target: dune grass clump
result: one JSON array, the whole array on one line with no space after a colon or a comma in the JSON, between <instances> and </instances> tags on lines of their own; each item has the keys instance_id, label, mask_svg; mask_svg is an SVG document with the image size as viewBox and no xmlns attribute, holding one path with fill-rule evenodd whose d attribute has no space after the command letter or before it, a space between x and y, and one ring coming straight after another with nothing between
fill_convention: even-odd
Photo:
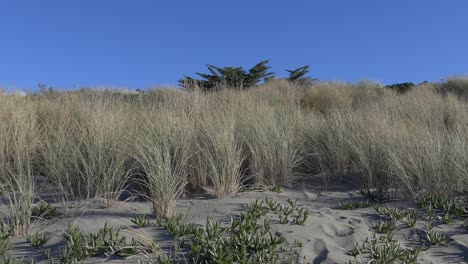
<instances>
[{"instance_id":1,"label":"dune grass clump","mask_svg":"<svg viewBox=\"0 0 468 264\"><path fill-rule=\"evenodd\" d=\"M27 235L31 228L32 203L35 197L35 190L37 177L34 172L34 166L37 159L37 152L39 132L39 128L32 110L32 102L27 98L6 98L0 97L0 193L1 197L0 204L4 206L5 210L0 217L0 222L6 224L11 230L13 235ZM21 104L22 108L16 106Z\"/></svg>"},{"instance_id":2,"label":"dune grass clump","mask_svg":"<svg viewBox=\"0 0 468 264\"><path fill-rule=\"evenodd\" d=\"M256 183L270 185L285 185L289 184L293 177L298 174L299 168L302 161L302 156L301 154L303 138L300 133L302 122L302 117L299 110L293 106L290 108L279 107L275 109L264 106L263 107L253 108L241 118L240 124L243 135L244 145L246 148L251 179Z\"/></svg>"},{"instance_id":3,"label":"dune grass clump","mask_svg":"<svg viewBox=\"0 0 468 264\"><path fill-rule=\"evenodd\" d=\"M245 159L240 139L239 139L236 114L232 111L220 111L216 113L201 113L197 119L198 123L198 129L194 144L196 149L194 163L192 166L198 175L199 185L206 184L201 187L211 187L214 194L218 197L237 192L241 187L243 183L243 163Z\"/></svg>"},{"instance_id":4,"label":"dune grass clump","mask_svg":"<svg viewBox=\"0 0 468 264\"><path fill-rule=\"evenodd\" d=\"M139 188L131 189L151 200L154 213L158 216L174 216L176 201L181 195L197 192L210 192L219 197L253 186L286 186L300 177L320 176L325 184L337 179L353 181L367 193L385 194L385 201L402 197L413 200L431 194L466 196L468 189L468 119L467 102L462 95L466 79L451 79L444 83L415 85L403 94L397 94L377 83L365 82L354 84L326 82L315 82L308 85L298 85L285 81L270 81L261 86L250 89L211 92L164 90L139 91L83 90L19 96L0 95L0 193L5 210L2 221L12 226L16 235L29 233L34 199L43 190L64 201L103 198L108 206L115 204L123 192L139 184ZM444 218L446 222L461 213L452 208Z\"/></svg>"},{"instance_id":5,"label":"dune grass clump","mask_svg":"<svg viewBox=\"0 0 468 264\"><path fill-rule=\"evenodd\" d=\"M465 100L468 100L468 79L467 77L457 78L451 77L453 78L450 78L446 81L436 86L436 91L442 94L443 95L451 94Z\"/></svg>"},{"instance_id":6,"label":"dune grass clump","mask_svg":"<svg viewBox=\"0 0 468 264\"><path fill-rule=\"evenodd\" d=\"M132 142L128 142L132 157L136 162L137 170L142 177L141 182L147 193L145 194L152 204L153 214L158 217L168 217L175 214L176 201L183 192L187 182L188 163L191 153L189 152L190 148L191 131L193 131L193 127L187 117L183 115L178 116L174 113L165 111L154 113L140 113L140 120L135 125L132 135Z\"/></svg>"},{"instance_id":7,"label":"dune grass clump","mask_svg":"<svg viewBox=\"0 0 468 264\"><path fill-rule=\"evenodd\" d=\"M39 119L43 128L42 139L43 143L41 156L42 160L42 173L48 177L50 181L57 185L62 197L66 200L71 200L95 198L104 198L108 205L112 205L124 189L130 175L131 168L127 162L128 158L125 143L128 139L127 132L129 128L128 113L124 103L117 107L118 102L111 98L90 97L87 101L77 96L64 96L63 100L49 99L49 103L38 108Z\"/></svg>"}]
</instances>

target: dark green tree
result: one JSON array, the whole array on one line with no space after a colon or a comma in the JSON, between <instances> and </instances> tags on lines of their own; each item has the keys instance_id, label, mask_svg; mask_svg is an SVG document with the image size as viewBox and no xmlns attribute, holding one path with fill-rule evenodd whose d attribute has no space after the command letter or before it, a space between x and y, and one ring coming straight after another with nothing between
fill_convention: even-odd
<instances>
[{"instance_id":1,"label":"dark green tree","mask_svg":"<svg viewBox=\"0 0 468 264\"><path fill-rule=\"evenodd\" d=\"M294 70L285 70L289 73L289 77L287 79L290 81L298 84L305 85L311 84L318 79L313 79L309 77L305 77L306 74L309 73L309 65L305 65Z\"/></svg>"},{"instance_id":2,"label":"dark green tree","mask_svg":"<svg viewBox=\"0 0 468 264\"><path fill-rule=\"evenodd\" d=\"M305 66L300 67L294 70L286 70L289 74L288 80L294 82L304 77L309 71L309 65L305 65Z\"/></svg>"},{"instance_id":3,"label":"dark green tree","mask_svg":"<svg viewBox=\"0 0 468 264\"><path fill-rule=\"evenodd\" d=\"M261 81L274 76L274 74L267 71L271 68L268 66L269 60L265 60L257 64L246 72L243 67L223 67L223 68L208 64L206 66L210 73L202 73L196 72L197 75L204 79L195 79L184 75L183 79L179 80L179 84L186 90L193 90L197 87L202 90L209 91L225 88L243 89L255 86Z\"/></svg>"},{"instance_id":4,"label":"dark green tree","mask_svg":"<svg viewBox=\"0 0 468 264\"><path fill-rule=\"evenodd\" d=\"M406 82L402 83L398 83L385 86L384 88L387 88L392 90L400 94L406 93L406 92L410 91L415 84L411 82Z\"/></svg>"}]
</instances>

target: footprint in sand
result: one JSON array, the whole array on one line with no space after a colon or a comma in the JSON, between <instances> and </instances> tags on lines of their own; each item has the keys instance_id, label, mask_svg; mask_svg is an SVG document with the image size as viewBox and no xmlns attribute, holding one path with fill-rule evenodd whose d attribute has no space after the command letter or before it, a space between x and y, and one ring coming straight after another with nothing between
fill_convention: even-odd
<instances>
[{"instance_id":1,"label":"footprint in sand","mask_svg":"<svg viewBox=\"0 0 468 264\"><path fill-rule=\"evenodd\" d=\"M326 223L328 224L322 224L322 229L324 233L328 236L332 238L335 237L345 237L353 234L354 232L353 227L346 224L337 223L339 224L332 224Z\"/></svg>"},{"instance_id":2,"label":"footprint in sand","mask_svg":"<svg viewBox=\"0 0 468 264\"><path fill-rule=\"evenodd\" d=\"M314 252L316 255L315 260L314 258L313 264L317 264L322 263L327 259L329 252L329 251L325 242L325 241L321 239L317 239L314 243L313 248Z\"/></svg>"}]
</instances>

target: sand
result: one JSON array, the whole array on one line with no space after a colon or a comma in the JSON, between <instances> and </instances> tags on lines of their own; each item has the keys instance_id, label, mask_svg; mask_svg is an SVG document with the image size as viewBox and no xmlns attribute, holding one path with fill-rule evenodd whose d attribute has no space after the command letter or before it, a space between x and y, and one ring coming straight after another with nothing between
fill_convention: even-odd
<instances>
[{"instance_id":1,"label":"sand","mask_svg":"<svg viewBox=\"0 0 468 264\"><path fill-rule=\"evenodd\" d=\"M181 199L178 203L178 211L183 215L186 222L193 222L199 225L205 224L208 216L225 220L243 210L248 203L267 197L286 204L287 199L297 199L297 203L310 211L310 215L304 225L286 224L288 225L272 224L272 230L278 235L283 235L290 244L296 240L304 243L299 253L307 259L304 263L344 263L355 258L348 256L347 251L353 248L356 243L362 241L371 234L371 223L380 217L372 207L358 210L345 210L340 207L340 202L349 200L360 196L359 191L351 185L339 182L326 188L316 184L301 182L289 188L283 188L281 193L253 191L242 192L217 199L205 195ZM34 231L47 231L51 237L45 248L52 248L52 253L56 254L59 247L64 245L61 235L69 223L77 224L84 232L95 232L107 222L113 226L122 228L123 233L130 232L136 228L130 219L136 214L151 214L150 205L146 202L122 202L113 207L106 208L101 200L95 199L78 203L56 204L60 209L62 213L55 219L34 227ZM433 246L426 251L422 252L419 259L419 263L463 263L468 257L468 232L461 225L462 219L456 219L455 223L448 225L439 225L434 228L450 235L446 246ZM49 263L43 259L43 250L37 250L33 248L22 238L14 238L13 243L14 249L10 251L10 255L27 258L32 257L37 257L41 263ZM395 237L402 240L402 245L421 243L426 223L420 222L413 228L402 228L396 232ZM165 230L159 227L145 227L137 230L146 234L154 239L164 250L170 250L172 243L170 234ZM135 259L122 260L111 256L110 258L90 258L84 263L132 263ZM410 208L415 205L399 201L386 203L389 207Z\"/></svg>"}]
</instances>

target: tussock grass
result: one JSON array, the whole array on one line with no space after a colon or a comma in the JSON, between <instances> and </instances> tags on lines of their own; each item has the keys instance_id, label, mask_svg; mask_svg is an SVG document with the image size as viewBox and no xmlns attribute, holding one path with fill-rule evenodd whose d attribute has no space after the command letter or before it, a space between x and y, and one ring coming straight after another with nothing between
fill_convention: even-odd
<instances>
[{"instance_id":1,"label":"tussock grass","mask_svg":"<svg viewBox=\"0 0 468 264\"><path fill-rule=\"evenodd\" d=\"M140 112L139 119L132 132L132 142L128 142L130 151L132 157L137 163L137 169L141 174L143 178L143 183L147 192L148 197L152 203L153 214L162 217L168 217L174 215L177 198L183 193L187 180L188 163L190 156L190 140L193 127L186 116L162 110L161 112Z\"/></svg>"},{"instance_id":2,"label":"tussock grass","mask_svg":"<svg viewBox=\"0 0 468 264\"><path fill-rule=\"evenodd\" d=\"M451 94L465 100L468 100L468 77L451 77L446 81L436 86L436 91L442 94L443 95Z\"/></svg>"},{"instance_id":3,"label":"tussock grass","mask_svg":"<svg viewBox=\"0 0 468 264\"><path fill-rule=\"evenodd\" d=\"M43 132L43 144L41 153L43 174L58 186L64 198L69 199L82 199L104 197L109 205L115 201L124 189L130 175L131 169L127 163L128 157L125 143L128 139L129 120L128 109L124 104L120 104L111 98L106 99L92 98L88 101L78 99L76 96L65 101L48 101L50 103L37 111L42 124Z\"/></svg>"},{"instance_id":4,"label":"tussock grass","mask_svg":"<svg viewBox=\"0 0 468 264\"><path fill-rule=\"evenodd\" d=\"M219 197L238 191L242 184L242 164L244 160L244 155L240 141L238 137L236 125L237 122L234 111L220 111L216 113L201 115L197 120L199 128L197 132L195 143L196 144L197 162L193 166L199 177L200 184L207 183L214 189L214 193Z\"/></svg>"},{"instance_id":5,"label":"tussock grass","mask_svg":"<svg viewBox=\"0 0 468 264\"><path fill-rule=\"evenodd\" d=\"M64 200L75 200L102 197L111 205L132 182L143 183L142 192L152 201L154 213L163 216L173 216L177 199L186 192L209 190L219 197L237 191L244 185L255 184L280 185L288 184L298 174L321 174L326 184L337 176L344 178L358 175L360 187L369 192L396 188L409 198L415 198L421 193L430 194L435 191L448 195L467 194L468 184L468 106L463 95L466 79L451 79L445 83L417 85L404 94L397 94L372 81L353 84L327 82L306 86L298 86L284 81L270 82L260 87L238 91L221 91L214 93L194 92L190 93L168 89L133 92L88 89L70 92L53 92L42 95L0 95L0 176L1 200L7 213L2 221L11 223L17 234L29 232L31 206L37 188L48 184L56 187Z\"/></svg>"},{"instance_id":6,"label":"tussock grass","mask_svg":"<svg viewBox=\"0 0 468 264\"><path fill-rule=\"evenodd\" d=\"M0 222L6 222L8 227L13 235L27 235L31 227L31 221L32 205L34 197L37 177L35 175L33 170L34 164L37 158L37 150L39 129L35 118L33 114L31 101L27 98L21 98L17 97L7 98L0 97L0 196L0 204L3 204L6 208L0 217ZM21 104L21 108L17 107Z\"/></svg>"},{"instance_id":7,"label":"tussock grass","mask_svg":"<svg viewBox=\"0 0 468 264\"><path fill-rule=\"evenodd\" d=\"M294 175L297 170L302 158L300 154L302 139L300 132L301 119L302 117L299 112L294 112L289 109L270 109L266 108L246 113L242 121L242 128L244 135L244 142L248 153L251 175L256 183L271 185L280 184L287 184Z\"/></svg>"}]
</instances>

